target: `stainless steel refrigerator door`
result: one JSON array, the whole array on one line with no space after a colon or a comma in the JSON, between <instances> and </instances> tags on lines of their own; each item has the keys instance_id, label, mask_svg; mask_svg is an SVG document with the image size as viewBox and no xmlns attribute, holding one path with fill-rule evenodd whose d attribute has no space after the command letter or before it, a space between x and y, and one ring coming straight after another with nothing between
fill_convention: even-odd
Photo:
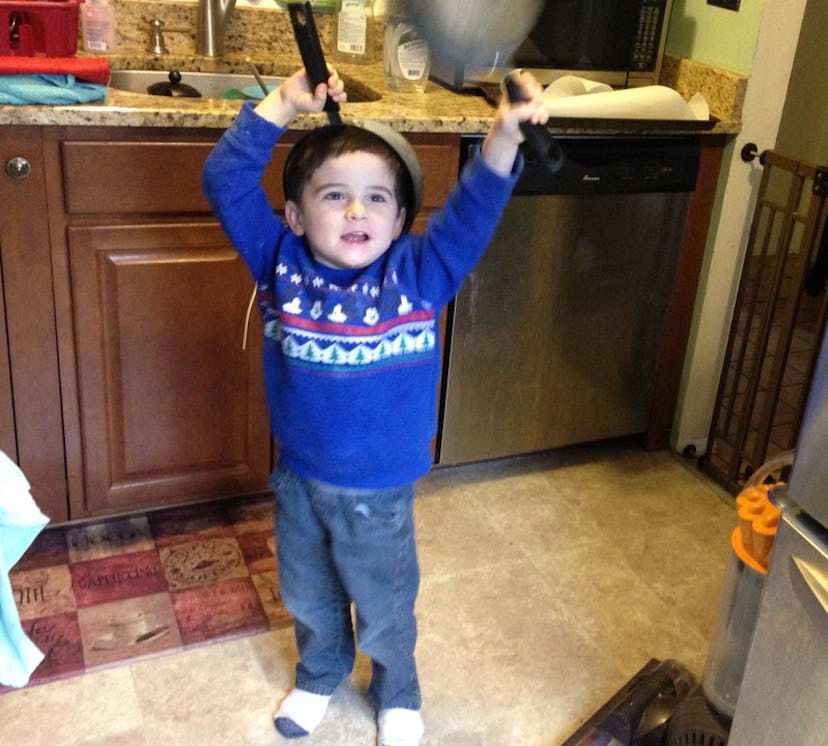
<instances>
[{"instance_id":1,"label":"stainless steel refrigerator door","mask_svg":"<svg viewBox=\"0 0 828 746\"><path fill-rule=\"evenodd\" d=\"M813 518L828 528L828 345L823 338L822 345L797 445L795 461L788 492L792 500Z\"/></svg>"},{"instance_id":2,"label":"stainless steel refrigerator door","mask_svg":"<svg viewBox=\"0 0 828 746\"><path fill-rule=\"evenodd\" d=\"M786 515L780 523L755 632L737 704L728 746L824 746L828 741L828 531L806 517L800 519Z\"/></svg>"}]
</instances>

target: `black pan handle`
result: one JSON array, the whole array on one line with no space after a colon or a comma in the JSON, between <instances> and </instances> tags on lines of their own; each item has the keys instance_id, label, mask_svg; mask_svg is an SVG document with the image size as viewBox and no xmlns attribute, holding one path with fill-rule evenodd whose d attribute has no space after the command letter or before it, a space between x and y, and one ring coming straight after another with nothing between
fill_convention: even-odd
<instances>
[{"instance_id":1,"label":"black pan handle","mask_svg":"<svg viewBox=\"0 0 828 746\"><path fill-rule=\"evenodd\" d=\"M326 83L329 78L329 74L313 16L310 2L289 2L288 7L296 41L300 52L305 69L312 86L316 87L321 83ZM328 96L324 108L331 124L343 124L339 111L339 104Z\"/></svg>"},{"instance_id":2,"label":"black pan handle","mask_svg":"<svg viewBox=\"0 0 828 746\"><path fill-rule=\"evenodd\" d=\"M521 121L520 128L528 144L534 151L543 166L551 173L557 172L564 163L564 154L559 144L544 125ZM507 94L511 102L526 100L515 77L517 73L513 71L506 75L503 82Z\"/></svg>"}]
</instances>

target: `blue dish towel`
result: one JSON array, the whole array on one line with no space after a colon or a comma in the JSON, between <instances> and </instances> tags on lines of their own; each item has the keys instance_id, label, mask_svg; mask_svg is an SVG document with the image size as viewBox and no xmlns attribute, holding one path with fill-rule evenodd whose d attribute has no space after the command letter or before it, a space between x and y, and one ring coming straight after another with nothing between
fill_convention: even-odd
<instances>
[{"instance_id":1,"label":"blue dish towel","mask_svg":"<svg viewBox=\"0 0 828 746\"><path fill-rule=\"evenodd\" d=\"M62 105L92 102L106 98L108 86L78 81L72 74L16 74L14 75L0 75L0 104L24 105L29 104Z\"/></svg>"},{"instance_id":2,"label":"blue dish towel","mask_svg":"<svg viewBox=\"0 0 828 746\"><path fill-rule=\"evenodd\" d=\"M44 658L43 654L28 637L22 628L9 577L9 572L49 520L39 509L31 496L29 483L15 463L0 450L0 684L16 687L25 686L32 672Z\"/></svg>"}]
</instances>

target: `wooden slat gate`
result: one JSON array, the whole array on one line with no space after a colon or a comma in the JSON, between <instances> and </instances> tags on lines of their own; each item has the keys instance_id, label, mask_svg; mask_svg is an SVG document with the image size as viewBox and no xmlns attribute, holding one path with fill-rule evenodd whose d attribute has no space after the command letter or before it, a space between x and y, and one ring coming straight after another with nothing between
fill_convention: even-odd
<instances>
[{"instance_id":1,"label":"wooden slat gate","mask_svg":"<svg viewBox=\"0 0 828 746\"><path fill-rule=\"evenodd\" d=\"M828 262L828 233L825 229L828 170L788 158L772 151L762 153L763 169L716 400L706 452L700 461L703 469L735 495L752 472L778 453L795 447L826 321Z\"/></svg>"}]
</instances>

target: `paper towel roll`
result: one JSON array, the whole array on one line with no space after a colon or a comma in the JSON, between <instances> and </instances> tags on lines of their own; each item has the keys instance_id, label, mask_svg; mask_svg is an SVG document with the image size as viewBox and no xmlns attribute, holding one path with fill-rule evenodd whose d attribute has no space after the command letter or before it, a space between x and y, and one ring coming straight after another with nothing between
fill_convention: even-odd
<instances>
[{"instance_id":1,"label":"paper towel roll","mask_svg":"<svg viewBox=\"0 0 828 746\"><path fill-rule=\"evenodd\" d=\"M709 120L709 108L703 96L699 92L687 103L678 92L665 86L654 86L617 90L574 76L565 76L546 88L543 97L551 117L605 118L610 119L675 120Z\"/></svg>"},{"instance_id":2,"label":"paper towel roll","mask_svg":"<svg viewBox=\"0 0 828 746\"><path fill-rule=\"evenodd\" d=\"M550 102L565 97L613 91L612 87L606 84L600 83L587 79L571 75L566 75L557 79L544 90L542 96L545 101Z\"/></svg>"}]
</instances>

